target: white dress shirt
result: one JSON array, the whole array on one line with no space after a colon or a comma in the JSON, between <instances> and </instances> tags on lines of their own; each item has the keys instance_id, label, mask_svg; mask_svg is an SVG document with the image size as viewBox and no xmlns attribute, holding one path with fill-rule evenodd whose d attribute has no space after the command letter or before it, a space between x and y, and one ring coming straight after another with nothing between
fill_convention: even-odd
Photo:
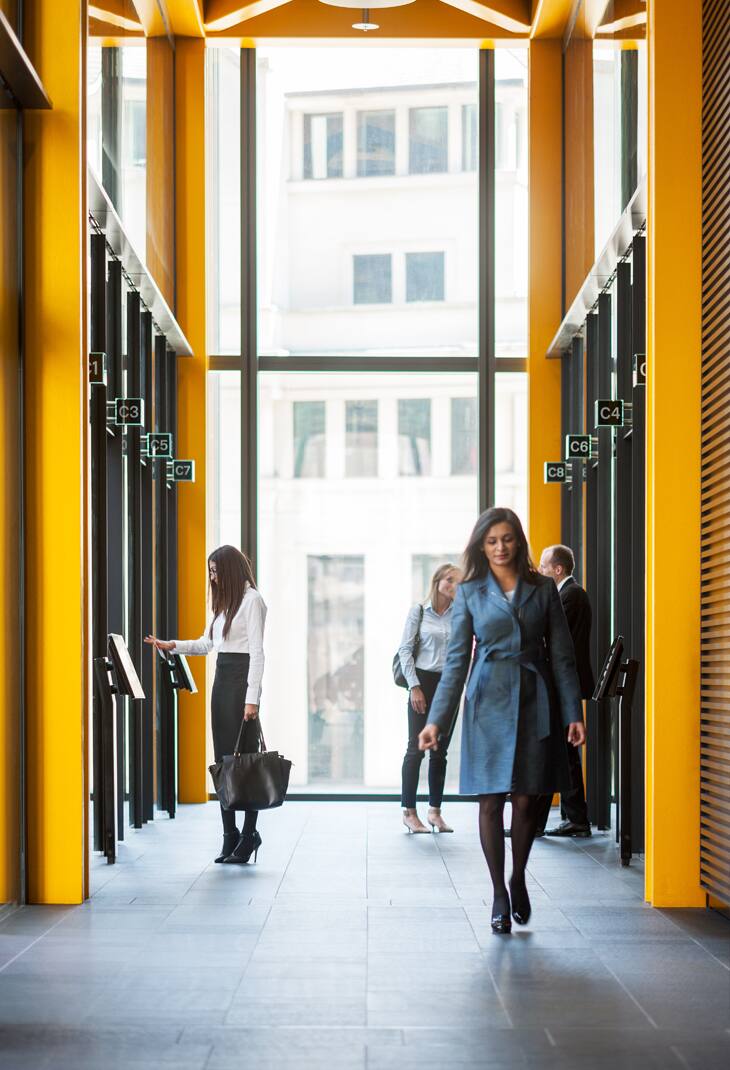
<instances>
[{"instance_id":1,"label":"white dress shirt","mask_svg":"<svg viewBox=\"0 0 730 1070\"><path fill-rule=\"evenodd\" d=\"M564 578L557 584L558 593L562 590L563 586L574 578L571 573L571 575Z\"/></svg>"},{"instance_id":2,"label":"white dress shirt","mask_svg":"<svg viewBox=\"0 0 730 1070\"><path fill-rule=\"evenodd\" d=\"M410 689L420 685L416 672L416 668L432 672L442 672L451 631L451 620L453 613L453 602L442 615L435 612L430 601L424 604L423 617L420 630L420 644L417 659L413 659L413 647L418 628L420 613L420 604L413 605L408 614L399 649L399 654L402 670Z\"/></svg>"},{"instance_id":3,"label":"white dress shirt","mask_svg":"<svg viewBox=\"0 0 730 1070\"><path fill-rule=\"evenodd\" d=\"M250 657L246 703L259 705L264 665L263 640L267 608L259 591L249 585L246 590L241 605L233 619L229 633L224 640L223 633L225 614L219 614L213 622L212 640L209 635L212 614L209 614L207 631L197 640L175 640L175 651L180 654L205 655L213 651L225 653L247 653Z\"/></svg>"}]
</instances>

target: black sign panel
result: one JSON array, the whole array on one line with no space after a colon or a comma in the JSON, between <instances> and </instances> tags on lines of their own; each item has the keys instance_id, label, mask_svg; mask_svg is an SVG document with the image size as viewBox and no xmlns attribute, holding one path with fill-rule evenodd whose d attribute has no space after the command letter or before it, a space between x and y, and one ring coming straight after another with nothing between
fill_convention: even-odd
<instances>
[{"instance_id":1,"label":"black sign panel","mask_svg":"<svg viewBox=\"0 0 730 1070\"><path fill-rule=\"evenodd\" d=\"M171 459L173 454L172 433L151 433L146 436L146 453L149 458Z\"/></svg>"},{"instance_id":2,"label":"black sign panel","mask_svg":"<svg viewBox=\"0 0 730 1070\"><path fill-rule=\"evenodd\" d=\"M118 425L123 426L144 426L144 398L118 398L113 401L113 422Z\"/></svg>"},{"instance_id":3,"label":"black sign panel","mask_svg":"<svg viewBox=\"0 0 730 1070\"><path fill-rule=\"evenodd\" d=\"M106 372L106 352L90 352L88 356L88 377L90 386L105 385L107 381Z\"/></svg>"},{"instance_id":4,"label":"black sign panel","mask_svg":"<svg viewBox=\"0 0 730 1070\"><path fill-rule=\"evenodd\" d=\"M566 436L565 447L566 460L590 460L592 451L592 436L585 434L569 434Z\"/></svg>"},{"instance_id":5,"label":"black sign panel","mask_svg":"<svg viewBox=\"0 0 730 1070\"><path fill-rule=\"evenodd\" d=\"M565 483L567 480L567 467L565 462L561 461L555 462L545 462L544 467L544 481L546 484L553 483Z\"/></svg>"},{"instance_id":6,"label":"black sign panel","mask_svg":"<svg viewBox=\"0 0 730 1070\"><path fill-rule=\"evenodd\" d=\"M621 399L598 399L595 403L595 427L624 427L624 401Z\"/></svg>"},{"instance_id":7,"label":"black sign panel","mask_svg":"<svg viewBox=\"0 0 730 1070\"><path fill-rule=\"evenodd\" d=\"M646 353L635 353L633 359L633 380L634 386L646 385Z\"/></svg>"},{"instance_id":8,"label":"black sign panel","mask_svg":"<svg viewBox=\"0 0 730 1070\"><path fill-rule=\"evenodd\" d=\"M168 466L168 480L176 482L195 482L195 461L188 459L173 459Z\"/></svg>"}]
</instances>

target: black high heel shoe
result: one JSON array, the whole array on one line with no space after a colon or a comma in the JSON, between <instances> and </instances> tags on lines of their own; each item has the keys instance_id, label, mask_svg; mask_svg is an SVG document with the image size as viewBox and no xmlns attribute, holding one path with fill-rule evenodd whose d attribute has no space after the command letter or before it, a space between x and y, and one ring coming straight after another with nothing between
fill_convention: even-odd
<instances>
[{"instance_id":1,"label":"black high heel shoe","mask_svg":"<svg viewBox=\"0 0 730 1070\"><path fill-rule=\"evenodd\" d=\"M498 935L511 933L511 922L509 914L498 914L491 917L491 928L493 933Z\"/></svg>"},{"instance_id":2,"label":"black high heel shoe","mask_svg":"<svg viewBox=\"0 0 730 1070\"><path fill-rule=\"evenodd\" d=\"M516 886L517 890L515 893L515 886L512 878L509 883L510 893L512 904L512 916L519 925L526 925L530 919L531 913L531 905L528 893L524 882Z\"/></svg>"},{"instance_id":3,"label":"black high heel shoe","mask_svg":"<svg viewBox=\"0 0 730 1070\"><path fill-rule=\"evenodd\" d=\"M224 833L223 844L219 856L214 859L214 863L223 863L237 845L239 838L239 833L237 829L230 833Z\"/></svg>"},{"instance_id":4,"label":"black high heel shoe","mask_svg":"<svg viewBox=\"0 0 730 1070\"><path fill-rule=\"evenodd\" d=\"M262 843L261 837L257 830L252 833L242 832L234 849L223 861L228 864L247 864L253 854L255 863L256 862L258 851Z\"/></svg>"}]
</instances>

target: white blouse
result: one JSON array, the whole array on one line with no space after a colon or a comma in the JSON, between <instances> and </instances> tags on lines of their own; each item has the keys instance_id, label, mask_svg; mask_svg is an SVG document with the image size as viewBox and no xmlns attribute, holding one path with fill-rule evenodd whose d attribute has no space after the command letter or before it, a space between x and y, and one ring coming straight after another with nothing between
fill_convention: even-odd
<instances>
[{"instance_id":1,"label":"white blouse","mask_svg":"<svg viewBox=\"0 0 730 1070\"><path fill-rule=\"evenodd\" d=\"M453 614L453 603L441 614L437 614L429 600L424 606L423 616L420 628L420 644L417 659L413 659L413 648L419 624L420 612L420 604L413 605L408 614L399 649L400 663L409 688L420 686L418 677L415 671L416 667L425 671L442 672L451 631L451 622Z\"/></svg>"},{"instance_id":2,"label":"white blouse","mask_svg":"<svg viewBox=\"0 0 730 1070\"><path fill-rule=\"evenodd\" d=\"M233 620L227 638L223 638L225 614L219 614L213 622L212 640L209 636L212 613L208 617L208 625L204 634L198 640L175 640L175 651L181 654L204 655L213 651L225 653L248 653L250 657L246 703L259 705L264 665L263 640L267 608L261 595L255 588L248 586L241 604Z\"/></svg>"}]
</instances>

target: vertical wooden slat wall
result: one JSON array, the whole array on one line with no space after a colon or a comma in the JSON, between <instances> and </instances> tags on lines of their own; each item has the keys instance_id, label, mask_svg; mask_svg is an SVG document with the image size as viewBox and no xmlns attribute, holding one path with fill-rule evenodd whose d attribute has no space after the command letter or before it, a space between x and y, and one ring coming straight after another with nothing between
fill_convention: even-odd
<instances>
[{"instance_id":1,"label":"vertical wooden slat wall","mask_svg":"<svg viewBox=\"0 0 730 1070\"><path fill-rule=\"evenodd\" d=\"M702 678L701 721L701 883L710 894L725 903L730 903L730 270L730 55L730 7L725 0L703 0L702 212L703 216L702 307L702 633L701 638Z\"/></svg>"}]
</instances>

